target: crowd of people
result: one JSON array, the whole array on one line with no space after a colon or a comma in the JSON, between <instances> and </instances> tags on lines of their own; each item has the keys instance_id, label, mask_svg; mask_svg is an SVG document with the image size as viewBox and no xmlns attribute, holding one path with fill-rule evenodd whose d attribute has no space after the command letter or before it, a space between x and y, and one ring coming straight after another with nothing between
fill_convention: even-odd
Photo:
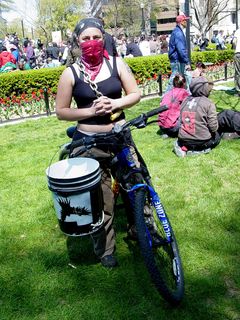
<instances>
[{"instance_id":1,"label":"crowd of people","mask_svg":"<svg viewBox=\"0 0 240 320\"><path fill-rule=\"evenodd\" d=\"M55 42L51 42L46 45L42 43L40 39L34 40L26 38L20 40L16 33L12 34L6 34L4 39L0 40L0 72L7 72L17 70L24 70L45 68L56 67L66 63L67 58L68 48L70 46L70 42L63 41L59 46Z\"/></svg>"},{"instance_id":2,"label":"crowd of people","mask_svg":"<svg viewBox=\"0 0 240 320\"><path fill-rule=\"evenodd\" d=\"M0 72L7 72L17 70L24 70L46 68L55 67L66 64L69 51L72 46L72 39L69 39L58 44L54 42L50 42L46 44L42 43L40 39L35 40L26 38L20 40L16 33L11 34L6 34L5 38L0 41ZM152 55L167 54L171 48L169 45L170 35L149 35L142 34L138 36L127 36L123 33L121 33L117 36L108 34L112 39L117 53L121 58L128 57L148 56ZM219 32L214 32L211 42L216 44L216 49L222 50L226 48L226 43L231 43L233 47L232 39L234 38L234 34L230 35L224 35L224 33L221 29ZM207 50L209 39L197 34L191 37L191 49L197 46L199 47L201 51Z\"/></svg>"},{"instance_id":3,"label":"crowd of people","mask_svg":"<svg viewBox=\"0 0 240 320\"><path fill-rule=\"evenodd\" d=\"M6 34L5 38L0 41L0 72L6 72L16 70L23 70L55 67L66 64L69 51L72 47L72 38L66 41L62 41L59 45L55 42L51 42L46 45L42 43L40 39L35 40L26 38L20 40L15 32L12 34ZM143 56L167 53L168 51L168 42L169 38L168 35L155 36L155 35L148 36L142 35L138 37L127 37L123 34L121 34L117 37L108 34L112 39L118 55L123 58L126 57L132 57Z\"/></svg>"}]
</instances>

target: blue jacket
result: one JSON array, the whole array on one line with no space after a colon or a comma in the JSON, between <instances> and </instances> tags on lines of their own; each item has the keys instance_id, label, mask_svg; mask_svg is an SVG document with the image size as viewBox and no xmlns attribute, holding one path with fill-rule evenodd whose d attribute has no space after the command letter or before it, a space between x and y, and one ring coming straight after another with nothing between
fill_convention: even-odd
<instances>
[{"instance_id":1,"label":"blue jacket","mask_svg":"<svg viewBox=\"0 0 240 320\"><path fill-rule=\"evenodd\" d=\"M169 43L169 49L168 54L170 62L171 63L178 62L182 63L189 64L189 59L188 55L187 48L186 38L183 31L179 25L177 25L173 31L172 31Z\"/></svg>"}]
</instances>

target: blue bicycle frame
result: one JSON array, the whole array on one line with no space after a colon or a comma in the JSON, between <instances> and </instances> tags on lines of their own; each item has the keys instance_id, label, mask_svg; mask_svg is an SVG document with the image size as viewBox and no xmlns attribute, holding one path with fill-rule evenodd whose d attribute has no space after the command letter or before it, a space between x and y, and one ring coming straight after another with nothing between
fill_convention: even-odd
<instances>
[{"instance_id":1,"label":"blue bicycle frame","mask_svg":"<svg viewBox=\"0 0 240 320\"><path fill-rule=\"evenodd\" d=\"M167 242L170 243L172 240L171 229L170 227L163 208L160 198L153 188L149 184L140 183L135 185L128 191L127 190L130 200L133 199L134 195L134 191L141 188L144 188L148 190L152 204L155 208L157 213L157 215L163 226L166 237ZM120 166L126 166L132 169L136 166L129 147L124 147L117 156L118 159L120 163Z\"/></svg>"}]
</instances>

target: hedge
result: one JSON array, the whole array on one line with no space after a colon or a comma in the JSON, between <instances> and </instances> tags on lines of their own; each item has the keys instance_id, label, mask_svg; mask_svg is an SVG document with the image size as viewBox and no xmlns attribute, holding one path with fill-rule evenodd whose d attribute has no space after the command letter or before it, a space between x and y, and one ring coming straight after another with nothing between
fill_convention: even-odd
<instances>
[{"instance_id":1,"label":"hedge","mask_svg":"<svg viewBox=\"0 0 240 320\"><path fill-rule=\"evenodd\" d=\"M55 94L57 90L57 86L59 78L65 67L59 67L57 68L48 68L36 70L20 71L16 71L4 74L0 74L0 98L7 98L15 96L19 97L22 93L31 94L45 88L50 89L53 94ZM170 65L167 53L160 55L144 57L128 58L124 59L131 69L138 83L143 83L149 79L155 78L159 74L165 75L170 73ZM209 62L215 64L233 60L234 50L218 50L220 51L212 50L214 51L192 52L191 59L193 70L195 64L200 61L205 62Z\"/></svg>"},{"instance_id":2,"label":"hedge","mask_svg":"<svg viewBox=\"0 0 240 320\"><path fill-rule=\"evenodd\" d=\"M60 76L64 69L64 67L60 67L56 68L45 68L37 70L17 71L6 73L0 75L0 97L3 98L15 96L20 96L24 93L29 95L40 90L45 88L49 89L50 87L52 93L56 93L58 81Z\"/></svg>"},{"instance_id":3,"label":"hedge","mask_svg":"<svg viewBox=\"0 0 240 320\"><path fill-rule=\"evenodd\" d=\"M148 79L153 78L156 74L158 75L159 73L163 75L168 74L171 72L169 59L167 53L162 55L150 56L146 57L130 58L125 58L125 60L132 70L134 74L136 79L140 82L144 82ZM192 69L194 69L197 62L206 62L216 64L234 60L233 59L234 51L232 50L213 50L215 51L192 52L191 59Z\"/></svg>"}]
</instances>

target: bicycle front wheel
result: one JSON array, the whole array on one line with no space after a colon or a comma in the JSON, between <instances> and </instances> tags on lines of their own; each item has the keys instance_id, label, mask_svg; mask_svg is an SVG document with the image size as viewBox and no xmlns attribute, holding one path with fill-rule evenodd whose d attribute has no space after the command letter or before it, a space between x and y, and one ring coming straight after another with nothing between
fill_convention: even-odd
<instances>
[{"instance_id":1,"label":"bicycle front wheel","mask_svg":"<svg viewBox=\"0 0 240 320\"><path fill-rule=\"evenodd\" d=\"M155 209L153 206L149 206L146 188L141 188L135 191L134 204L134 209L133 207L136 228L140 249L144 259L147 268L153 282L157 289L164 299L174 305L176 305L181 302L184 294L184 279L182 265L180 256L175 236L165 211L163 211L166 216L164 224L167 222L171 236L171 240L169 241L166 236L164 230L164 226L158 217ZM146 218L146 208L151 208L151 213L149 218ZM150 219L151 223L146 222Z\"/></svg>"}]
</instances>

